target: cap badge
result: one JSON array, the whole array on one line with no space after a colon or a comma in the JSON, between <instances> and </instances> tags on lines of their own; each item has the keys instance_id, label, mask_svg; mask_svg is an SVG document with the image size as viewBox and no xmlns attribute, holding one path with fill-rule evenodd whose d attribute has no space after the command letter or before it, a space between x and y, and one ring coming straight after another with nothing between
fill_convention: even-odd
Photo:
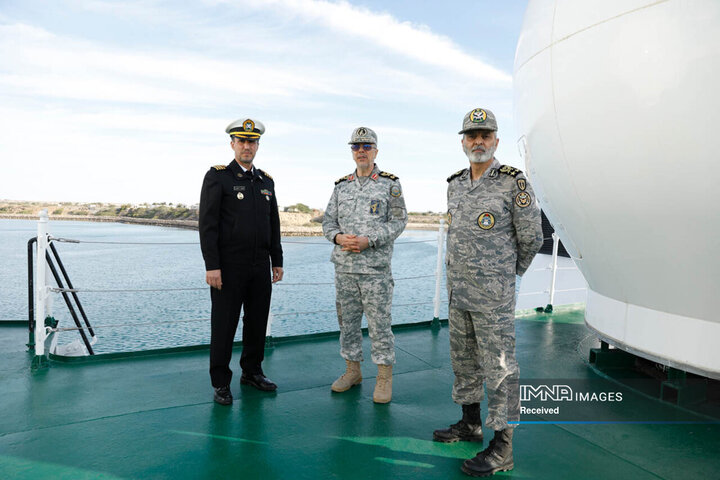
<instances>
[{"instance_id":1,"label":"cap badge","mask_svg":"<svg viewBox=\"0 0 720 480\"><path fill-rule=\"evenodd\" d=\"M244 194L241 192L239 192L237 193L237 197L239 200L243 200L244 198Z\"/></svg>"},{"instance_id":2,"label":"cap badge","mask_svg":"<svg viewBox=\"0 0 720 480\"><path fill-rule=\"evenodd\" d=\"M482 109L474 109L470 114L470 118L471 122L476 123L482 123L486 121L487 117L487 113Z\"/></svg>"},{"instance_id":3,"label":"cap badge","mask_svg":"<svg viewBox=\"0 0 720 480\"><path fill-rule=\"evenodd\" d=\"M367 130L363 127L361 127L356 130L356 134L359 136L366 136L367 134Z\"/></svg>"},{"instance_id":4,"label":"cap badge","mask_svg":"<svg viewBox=\"0 0 720 480\"><path fill-rule=\"evenodd\" d=\"M484 230L488 230L492 228L495 224L495 219L493 215L489 212L484 212L479 215L477 222L479 227Z\"/></svg>"},{"instance_id":5,"label":"cap badge","mask_svg":"<svg viewBox=\"0 0 720 480\"><path fill-rule=\"evenodd\" d=\"M251 132L253 131L255 127L255 122L250 119L248 119L243 122L243 130L247 132Z\"/></svg>"},{"instance_id":6,"label":"cap badge","mask_svg":"<svg viewBox=\"0 0 720 480\"><path fill-rule=\"evenodd\" d=\"M522 178L519 178L517 181L518 188L522 191L524 191L526 188L526 180Z\"/></svg>"},{"instance_id":7,"label":"cap badge","mask_svg":"<svg viewBox=\"0 0 720 480\"><path fill-rule=\"evenodd\" d=\"M522 208L528 207L532 202L532 198L529 193L523 191L519 193L516 195L515 200L516 205Z\"/></svg>"}]
</instances>

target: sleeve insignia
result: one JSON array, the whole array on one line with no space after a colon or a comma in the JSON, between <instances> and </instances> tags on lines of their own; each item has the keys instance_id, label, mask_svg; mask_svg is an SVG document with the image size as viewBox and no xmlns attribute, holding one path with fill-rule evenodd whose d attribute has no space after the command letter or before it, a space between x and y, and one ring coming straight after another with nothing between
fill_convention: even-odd
<instances>
[{"instance_id":1,"label":"sleeve insignia","mask_svg":"<svg viewBox=\"0 0 720 480\"><path fill-rule=\"evenodd\" d=\"M335 185L337 185L341 183L350 179L350 175L345 175L347 176L342 177L339 179L335 181Z\"/></svg>"},{"instance_id":2,"label":"sleeve insignia","mask_svg":"<svg viewBox=\"0 0 720 480\"><path fill-rule=\"evenodd\" d=\"M463 169L456 172L447 178L447 183L451 182L451 181L464 173L466 169Z\"/></svg>"},{"instance_id":3,"label":"sleeve insignia","mask_svg":"<svg viewBox=\"0 0 720 480\"><path fill-rule=\"evenodd\" d=\"M399 186L395 184L393 184L390 189L390 195L394 197L400 197L402 194L401 190Z\"/></svg>"},{"instance_id":4,"label":"sleeve insignia","mask_svg":"<svg viewBox=\"0 0 720 480\"><path fill-rule=\"evenodd\" d=\"M273 177L268 174L268 173L263 170L259 169L257 169L260 173L266 177L271 180L273 180Z\"/></svg>"},{"instance_id":5,"label":"sleeve insignia","mask_svg":"<svg viewBox=\"0 0 720 480\"><path fill-rule=\"evenodd\" d=\"M517 181L518 188L522 191L525 191L526 187L526 180L523 178L518 178Z\"/></svg>"},{"instance_id":6,"label":"sleeve insignia","mask_svg":"<svg viewBox=\"0 0 720 480\"><path fill-rule=\"evenodd\" d=\"M378 173L380 176L388 178L394 181L399 179L398 178L398 177L392 174L387 172L382 171Z\"/></svg>"},{"instance_id":7,"label":"sleeve insignia","mask_svg":"<svg viewBox=\"0 0 720 480\"><path fill-rule=\"evenodd\" d=\"M501 173L509 175L513 177L514 177L523 172L520 170L515 168L508 165L503 165L497 170Z\"/></svg>"},{"instance_id":8,"label":"sleeve insignia","mask_svg":"<svg viewBox=\"0 0 720 480\"><path fill-rule=\"evenodd\" d=\"M210 167L214 169L217 171L225 170L227 167L224 165L217 165Z\"/></svg>"},{"instance_id":9,"label":"sleeve insignia","mask_svg":"<svg viewBox=\"0 0 720 480\"><path fill-rule=\"evenodd\" d=\"M530 194L528 192L522 191L521 192L517 194L515 198L515 202L518 207L523 208L530 206L532 202L532 198Z\"/></svg>"}]
</instances>

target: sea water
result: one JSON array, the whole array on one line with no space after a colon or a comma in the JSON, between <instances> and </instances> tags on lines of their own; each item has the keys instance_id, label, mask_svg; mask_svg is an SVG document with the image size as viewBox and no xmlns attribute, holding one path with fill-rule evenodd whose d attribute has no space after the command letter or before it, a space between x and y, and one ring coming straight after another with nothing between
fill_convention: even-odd
<instances>
[{"instance_id":1,"label":"sea water","mask_svg":"<svg viewBox=\"0 0 720 480\"><path fill-rule=\"evenodd\" d=\"M93 347L96 353L103 353L208 344L210 336L210 293L205 281L205 272L197 231L167 227L111 223L51 221L48 225L52 237L79 240L80 243L54 242L91 324L95 329L97 342ZM279 337L339 330L335 309L334 270L329 258L333 245L322 237L283 237L285 279L273 286L271 336ZM435 274L437 258L437 232L407 230L396 240L392 263L395 284L392 313L394 325L432 320L434 316ZM0 219L0 320L25 320L28 316L27 259L27 241L37 233L37 221ZM523 280L518 309L546 306L548 298L550 256L538 255ZM586 285L570 259L560 258L559 289ZM60 293L53 293L52 315L62 328L76 326ZM555 304L584 302L585 291L575 291L556 293ZM440 318L447 318L447 295L443 269L440 293ZM66 344L80 338L76 330L58 333L58 344ZM242 338L240 327L235 340Z\"/></svg>"},{"instance_id":2,"label":"sea water","mask_svg":"<svg viewBox=\"0 0 720 480\"><path fill-rule=\"evenodd\" d=\"M210 293L205 281L205 272L197 231L168 227L110 223L50 221L49 230L53 237L80 240L81 243L54 242L74 287L80 290L78 296L99 340L94 347L96 353L142 350L210 343ZM334 270L329 258L333 245L323 237L283 237L285 278L273 287L271 308L272 318L271 334L278 337L338 330L335 308ZM395 282L393 324L431 320L433 316L434 278L437 250L437 231L405 231L396 242L393 264ZM0 286L0 320L22 320L28 318L27 267L27 241L36 235L37 223L33 221L0 219ZM52 315L62 327L74 327L74 322L60 293L54 293ZM67 343L79 337L75 330L59 333L59 344ZM447 318L447 304L442 303L441 317ZM443 285L441 293L445 303L447 296ZM240 327L236 339L242 338Z\"/></svg>"}]
</instances>

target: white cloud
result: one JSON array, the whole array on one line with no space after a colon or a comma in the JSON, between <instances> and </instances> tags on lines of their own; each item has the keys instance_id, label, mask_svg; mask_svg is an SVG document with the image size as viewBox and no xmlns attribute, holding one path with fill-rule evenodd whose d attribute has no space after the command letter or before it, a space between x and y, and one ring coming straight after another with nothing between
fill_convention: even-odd
<instances>
[{"instance_id":1,"label":"white cloud","mask_svg":"<svg viewBox=\"0 0 720 480\"><path fill-rule=\"evenodd\" d=\"M402 177L410 210L443 210L444 190L441 180L465 161L455 136L464 113L489 97L503 105L510 100L509 77L465 52L450 39L433 33L428 27L412 24L341 1L279 0L240 2L183 5L165 2L71 2L54 7L85 15L118 31L99 36L96 28L56 29L50 24L5 16L0 24L0 157L3 162L0 191L9 198L77 200L196 202L200 179L209 166L231 160L224 127L240 115L258 116L268 127L257 162L278 180L280 200L286 204L300 202L324 208L333 180L353 169L346 142L352 128L362 124L377 129L381 139L380 166ZM129 25L143 42L123 41L123 28ZM30 162L38 173L31 178L25 172ZM508 111L494 110L499 119L508 117Z\"/></svg>"},{"instance_id":2,"label":"white cloud","mask_svg":"<svg viewBox=\"0 0 720 480\"><path fill-rule=\"evenodd\" d=\"M261 2L226 0L229 6L237 8L262 8L273 7L278 13L285 14L290 12L308 21L313 21L332 29L337 35L354 36L389 51L411 58L416 61L467 76L501 85L510 86L511 76L464 52L449 38L434 33L426 26L400 21L389 14L373 12L365 8L353 6L346 1L331 2L324 0L265 0Z\"/></svg>"}]
</instances>

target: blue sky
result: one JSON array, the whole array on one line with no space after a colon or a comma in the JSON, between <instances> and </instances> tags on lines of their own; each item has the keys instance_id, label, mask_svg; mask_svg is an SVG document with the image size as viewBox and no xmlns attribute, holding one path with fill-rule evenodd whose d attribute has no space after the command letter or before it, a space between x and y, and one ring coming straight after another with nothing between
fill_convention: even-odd
<instances>
[{"instance_id":1,"label":"blue sky","mask_svg":"<svg viewBox=\"0 0 720 480\"><path fill-rule=\"evenodd\" d=\"M445 177L468 164L457 135L464 113L478 106L495 111L500 125L499 161L521 167L512 120L512 65L526 1L495 2L478 0L440 2L416 1L247 0L182 2L156 1L21 1L0 3L0 198L22 200L197 203L203 174L211 165L228 163L233 158L224 129L232 120L247 116L259 119L267 126L255 163L275 177L280 205L302 202L324 209L335 179L354 169L347 142L353 127L371 126L379 135L377 164L401 178L409 211L445 211Z\"/></svg>"}]
</instances>

